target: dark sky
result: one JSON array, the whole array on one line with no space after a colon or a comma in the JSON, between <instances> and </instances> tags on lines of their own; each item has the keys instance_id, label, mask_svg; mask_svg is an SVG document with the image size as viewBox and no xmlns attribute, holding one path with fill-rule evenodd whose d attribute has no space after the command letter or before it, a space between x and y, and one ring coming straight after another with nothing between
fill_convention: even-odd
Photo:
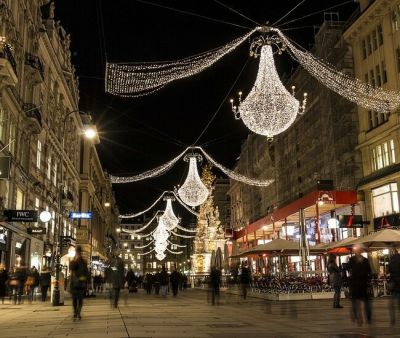
<instances>
[{"instance_id":1,"label":"dark sky","mask_svg":"<svg viewBox=\"0 0 400 338\"><path fill-rule=\"evenodd\" d=\"M104 78L105 62L172 60L184 57L224 45L257 25L222 6L215 0L185 0L177 1L159 0L154 3L245 26L241 27L220 23L154 6L144 1L126 0L56 0L56 16L71 35L73 60L80 81L80 109L91 112L100 134L101 142L97 147L104 169L113 174L139 173L165 163L195 141L222 103L221 108L212 123L196 145L201 145L218 161L231 167L240 153L240 146L248 132L241 121L235 120L230 109L229 100L223 101L248 57L249 43L245 43L239 48L199 75L175 82L155 94L135 99L120 98L104 93ZM171 190L176 185L183 182L187 170L184 162L180 161L171 171L161 177L135 183L113 186L121 212L138 211L151 204L163 190ZM314 28L322 23L324 17L322 13L282 25L288 22L345 2L343 6L327 11L340 12L340 20L346 20L356 7L353 1L329 0L305 0L297 9L279 23L287 35L307 48L313 42ZM275 22L301 1L221 0L226 5L242 13L258 23ZM254 81L258 63L251 58L228 99L240 90L246 94ZM280 73L289 72L292 66L286 56L275 59Z\"/></svg>"}]
</instances>

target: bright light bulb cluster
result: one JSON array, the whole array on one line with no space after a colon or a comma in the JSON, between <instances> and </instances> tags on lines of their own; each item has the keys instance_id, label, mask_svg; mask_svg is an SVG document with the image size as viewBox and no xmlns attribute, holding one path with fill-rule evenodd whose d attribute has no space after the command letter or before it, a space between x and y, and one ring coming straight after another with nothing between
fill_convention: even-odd
<instances>
[{"instance_id":1,"label":"bright light bulb cluster","mask_svg":"<svg viewBox=\"0 0 400 338\"><path fill-rule=\"evenodd\" d=\"M189 148L186 148L184 151L174 158L168 162L158 167L133 176L118 176L110 175L110 177L111 183L115 184L128 183L139 181L161 175L165 173L172 168L172 167L186 152Z\"/></svg>"},{"instance_id":2,"label":"bright light bulb cluster","mask_svg":"<svg viewBox=\"0 0 400 338\"><path fill-rule=\"evenodd\" d=\"M239 105L235 106L232 99L231 101L233 110L237 119L242 119L243 123L254 133L270 137L280 134L291 126L296 118L300 108L299 101L288 92L282 83L277 72L274 61L272 47L271 45L265 45L261 47L260 62L256 80L252 89L246 98L242 102L241 97L241 91L239 94Z\"/></svg>"},{"instance_id":3,"label":"bright light bulb cluster","mask_svg":"<svg viewBox=\"0 0 400 338\"><path fill-rule=\"evenodd\" d=\"M235 49L258 29L257 28L221 47L186 58L174 61L147 63L106 63L105 91L115 95L129 97L136 97L150 94L162 88L173 81L192 76L197 74L211 66L221 58Z\"/></svg>"},{"instance_id":4,"label":"bright light bulb cluster","mask_svg":"<svg viewBox=\"0 0 400 338\"><path fill-rule=\"evenodd\" d=\"M349 76L339 71L332 65L325 61L318 58L306 51L301 51L293 45L279 29L272 28L271 30L277 32L283 43L287 46L290 56L295 60L314 77L321 83L333 91L352 102L367 109L382 112L394 111L400 107L400 93L392 91L385 90L379 87L375 87L367 83L364 83L358 79Z\"/></svg>"},{"instance_id":5,"label":"bright light bulb cluster","mask_svg":"<svg viewBox=\"0 0 400 338\"><path fill-rule=\"evenodd\" d=\"M178 194L181 200L186 204L193 207L199 206L205 202L209 194L209 192L207 188L201 180L198 172L197 165L197 160L201 161L201 155L196 154L185 156L185 160L189 160L189 169L188 174L185 181L182 186L178 190Z\"/></svg>"}]
</instances>

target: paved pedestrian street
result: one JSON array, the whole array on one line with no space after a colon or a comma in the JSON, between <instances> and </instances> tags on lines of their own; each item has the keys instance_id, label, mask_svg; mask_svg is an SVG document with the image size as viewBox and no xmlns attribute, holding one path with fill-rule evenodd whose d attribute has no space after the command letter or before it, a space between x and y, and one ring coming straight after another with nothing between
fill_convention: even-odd
<instances>
[{"instance_id":1,"label":"paved pedestrian street","mask_svg":"<svg viewBox=\"0 0 400 338\"><path fill-rule=\"evenodd\" d=\"M1 326L0 337L114 337L196 337L200 338L219 337L223 338L278 337L286 338L293 337L329 337L333 338L350 337L400 337L400 328L391 328L389 324L388 299L378 299L373 302L374 318L373 324L359 327L350 320L350 305L348 301L343 301L344 309L332 309L330 300L323 300L280 302L267 301L251 297L244 301L236 295L223 293L219 306L211 306L207 301L207 293L203 290L189 290L181 292L176 299L169 295L165 298L153 295L146 295L141 289L138 294L123 294L118 309L111 308L109 301L103 295L85 300L81 321L73 321L72 316L71 301L67 298L65 306L52 307L49 302L17 305L9 304L0 305L0 322Z\"/></svg>"}]
</instances>

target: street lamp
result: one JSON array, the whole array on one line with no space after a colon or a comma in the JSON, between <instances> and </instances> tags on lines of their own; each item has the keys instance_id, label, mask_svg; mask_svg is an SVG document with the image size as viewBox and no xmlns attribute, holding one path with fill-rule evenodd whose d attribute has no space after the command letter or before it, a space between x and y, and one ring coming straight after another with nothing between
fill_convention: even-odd
<instances>
[{"instance_id":1,"label":"street lamp","mask_svg":"<svg viewBox=\"0 0 400 338\"><path fill-rule=\"evenodd\" d=\"M58 220L58 225L56 238L56 242L55 273L55 280L53 292L53 298L52 305L55 306L61 305L60 302L60 280L61 264L60 260L61 256L61 229L63 218L64 204L63 206L64 184L64 171L63 171L65 144L65 140L66 124L68 117L75 113L76 113L90 117L90 114L79 110L73 110L64 115L63 121L63 126L61 138L61 151L60 155L61 159L60 164L60 179L59 200L58 207L59 211ZM87 139L94 139L97 135L96 129L89 127L84 129L83 133Z\"/></svg>"}]
</instances>

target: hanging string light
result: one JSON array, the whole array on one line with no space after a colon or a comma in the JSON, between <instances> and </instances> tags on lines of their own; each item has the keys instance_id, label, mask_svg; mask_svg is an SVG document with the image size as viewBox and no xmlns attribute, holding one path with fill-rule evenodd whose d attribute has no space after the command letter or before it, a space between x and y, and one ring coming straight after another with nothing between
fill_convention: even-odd
<instances>
[{"instance_id":1,"label":"hanging string light","mask_svg":"<svg viewBox=\"0 0 400 338\"><path fill-rule=\"evenodd\" d=\"M239 92L239 103L236 107L231 99L232 109L237 119L242 119L243 123L254 133L266 136L270 138L281 133L290 127L295 120L300 109L300 103L293 95L286 90L280 79L275 66L271 44L275 40L267 39L262 39L265 44L259 47L260 39L257 39L255 49L261 48L259 67L255 83L247 97L242 101L242 92ZM301 109L305 108L306 93ZM279 53L282 53L281 46L278 45L279 49ZM251 54L258 56L257 51Z\"/></svg>"},{"instance_id":2,"label":"hanging string light","mask_svg":"<svg viewBox=\"0 0 400 338\"><path fill-rule=\"evenodd\" d=\"M321 83L325 86L343 97L356 104L367 109L385 113L390 111L394 111L400 107L400 93L392 91L385 90L380 87L376 87L349 76L339 71L332 65L325 61L318 58L306 51L302 51L295 47L283 33L279 29L271 28L271 31L276 32L288 50L291 57L295 60L306 70Z\"/></svg>"},{"instance_id":3,"label":"hanging string light","mask_svg":"<svg viewBox=\"0 0 400 338\"><path fill-rule=\"evenodd\" d=\"M110 177L111 183L115 184L128 183L139 181L161 175L170 170L173 165L184 155L189 148L186 148L184 151L170 161L158 167L136 175L130 176L118 176L110 175Z\"/></svg>"},{"instance_id":4,"label":"hanging string light","mask_svg":"<svg viewBox=\"0 0 400 338\"><path fill-rule=\"evenodd\" d=\"M136 234L144 230L151 224L161 211L157 211L150 221L148 222L142 227L138 229L134 230L126 229L122 228L121 231L126 233L135 234Z\"/></svg>"},{"instance_id":5,"label":"hanging string light","mask_svg":"<svg viewBox=\"0 0 400 338\"><path fill-rule=\"evenodd\" d=\"M179 188L177 192L181 200L186 204L190 206L195 207L200 205L205 202L209 194L209 192L207 188L201 180L198 172L197 165L197 161L201 162L202 158L200 154L196 154L185 155L184 160L189 162L189 169L188 174L185 181L181 187Z\"/></svg>"},{"instance_id":6,"label":"hanging string light","mask_svg":"<svg viewBox=\"0 0 400 338\"><path fill-rule=\"evenodd\" d=\"M105 87L105 91L118 96L133 97L148 95L162 88L173 81L192 76L197 74L211 66L221 58L235 49L259 28L256 28L246 34L221 47L176 61L149 63L106 63Z\"/></svg>"}]
</instances>

